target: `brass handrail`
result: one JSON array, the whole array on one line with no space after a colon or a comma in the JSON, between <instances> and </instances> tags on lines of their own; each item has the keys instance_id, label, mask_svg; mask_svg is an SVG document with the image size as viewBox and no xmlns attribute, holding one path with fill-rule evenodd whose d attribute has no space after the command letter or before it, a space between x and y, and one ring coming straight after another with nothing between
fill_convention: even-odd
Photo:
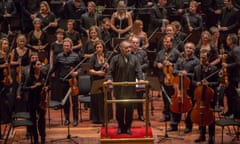
<instances>
[{"instance_id":1,"label":"brass handrail","mask_svg":"<svg viewBox=\"0 0 240 144\"><path fill-rule=\"evenodd\" d=\"M136 82L113 82L110 84L106 82L103 83L104 97L104 118L105 134L105 138L109 137L108 136L108 109L107 105L110 103L137 103L142 102L140 103L145 103L145 113L146 121L145 119L146 129L146 137L149 137L148 133L149 121L149 99L148 95L149 91L149 81L145 81L140 83ZM108 100L108 93L110 86L129 86L140 85L144 85L145 87L145 91L146 95L145 99L130 99L112 100Z\"/></svg>"}]
</instances>

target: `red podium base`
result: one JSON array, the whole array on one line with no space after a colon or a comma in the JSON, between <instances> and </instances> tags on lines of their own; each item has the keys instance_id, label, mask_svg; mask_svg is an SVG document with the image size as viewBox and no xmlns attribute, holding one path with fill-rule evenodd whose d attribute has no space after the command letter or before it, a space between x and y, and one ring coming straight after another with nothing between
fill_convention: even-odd
<instances>
[{"instance_id":1,"label":"red podium base","mask_svg":"<svg viewBox=\"0 0 240 144\"><path fill-rule=\"evenodd\" d=\"M148 129L148 137L146 137L146 127L132 127L131 129L132 133L131 135L127 134L117 134L117 128L108 128L108 136L106 139L105 134L105 129L104 126L101 130L101 138L100 140L101 144L153 144L153 138L152 129L150 126Z\"/></svg>"}]
</instances>

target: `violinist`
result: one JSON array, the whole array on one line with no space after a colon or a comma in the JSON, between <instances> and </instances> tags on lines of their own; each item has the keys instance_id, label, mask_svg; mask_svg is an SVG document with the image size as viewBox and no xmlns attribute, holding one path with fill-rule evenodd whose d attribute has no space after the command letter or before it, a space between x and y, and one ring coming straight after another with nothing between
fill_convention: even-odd
<instances>
[{"instance_id":1,"label":"violinist","mask_svg":"<svg viewBox=\"0 0 240 144\"><path fill-rule=\"evenodd\" d=\"M45 144L46 130L46 122L45 118L46 110L41 108L40 106L41 96L41 91L44 90L42 89L47 90L47 86L43 88L43 81L44 77L42 72L41 71L42 64L39 60L35 60L31 62L30 66L30 70L29 75L24 86L23 85L23 90L28 91L29 91L28 103L28 107L30 114L30 118L33 124L32 128L31 126L31 131L34 138L34 143L38 143L38 132L41 137L41 144ZM38 113L38 117L37 115Z\"/></svg>"},{"instance_id":2,"label":"violinist","mask_svg":"<svg viewBox=\"0 0 240 144\"><path fill-rule=\"evenodd\" d=\"M179 57L175 65L174 66L174 74L177 76L186 76L191 82L194 69L195 66L199 64L199 59L194 55L195 47L194 43L190 42L187 42L184 46L184 51ZM181 113L177 113L171 112L171 121L170 126L171 124L171 129L169 130L173 130L178 127L178 123L180 122L181 118ZM187 114L186 120L185 121L186 127L184 131L184 133L188 133L192 131L192 122L190 118L190 114L191 112L190 110ZM190 81L190 84L189 89L186 89L182 91L187 91L187 95L191 98L190 100L192 104L193 100L193 93L194 87Z\"/></svg>"},{"instance_id":3,"label":"violinist","mask_svg":"<svg viewBox=\"0 0 240 144\"><path fill-rule=\"evenodd\" d=\"M107 61L108 57L111 56L108 52L103 49L105 49L105 45L103 41L99 40L95 42L95 51L96 53L90 59L90 67L89 72L92 78L93 82L95 81L93 80L99 80L104 79L109 65ZM92 122L97 124L101 123L101 125L104 121L104 94L102 90L101 93L96 94L92 94L91 99L91 114ZM110 119L113 117L112 114L112 109L111 105L109 105L108 110L109 114L108 118ZM109 97L108 99L110 99Z\"/></svg>"},{"instance_id":4,"label":"violinist","mask_svg":"<svg viewBox=\"0 0 240 144\"><path fill-rule=\"evenodd\" d=\"M193 81L193 85L197 87L200 86L206 86L212 88L214 91L218 84L218 79L217 74L213 75L213 76L206 79L204 78L206 77L213 73L217 71L217 67L210 64L209 61L209 51L205 50L201 50L200 53L200 65L195 66L194 69ZM208 127L209 138L208 141L209 144L213 144L214 143L215 127L215 123L213 118L213 121ZM200 126L200 137L195 140L196 143L202 142L206 140L205 133L206 135L206 126ZM213 108L214 108L215 104L215 102L213 99L211 103L210 102L210 107ZM202 103L207 104L204 102L209 100L209 98L205 98L205 101ZM216 94L217 93L214 93L214 98ZM195 101L197 100L195 99L194 99ZM203 97L202 99L204 99ZM199 113L198 115L200 115ZM195 97L196 99L196 96Z\"/></svg>"},{"instance_id":5,"label":"violinist","mask_svg":"<svg viewBox=\"0 0 240 144\"><path fill-rule=\"evenodd\" d=\"M222 64L223 68L227 68L227 71L229 83L228 87L226 87L225 92L225 93L227 97L228 110L223 114L226 116L234 116L231 114L236 114L235 111L239 106L240 105L236 103L236 98L238 98L238 94L236 90L236 88L240 88L240 50L238 46L237 47L237 42L238 40L237 35L232 33L233 34L228 34L227 39L226 37L226 42L230 50L227 56L226 62L223 62Z\"/></svg>"},{"instance_id":6,"label":"violinist","mask_svg":"<svg viewBox=\"0 0 240 144\"><path fill-rule=\"evenodd\" d=\"M11 73L10 66L8 62L9 61L8 57L9 49L9 42L7 38L3 38L1 39L0 40L0 60L1 58L0 64L1 62L0 66L1 72L0 71L1 75L1 84L3 84L5 86L10 86L12 83Z\"/></svg>"},{"instance_id":7,"label":"violinist","mask_svg":"<svg viewBox=\"0 0 240 144\"><path fill-rule=\"evenodd\" d=\"M71 72L74 67L80 62L80 58L79 58L78 54L72 51L73 44L71 39L69 38L65 38L63 41L63 52L60 52L57 56L55 62L51 71L52 77L56 78L59 82L59 95L55 96L53 94L52 98L57 99L55 100L61 101L65 96L70 87L69 83L69 79L70 80L77 76L79 72L78 70ZM73 126L77 126L78 124L78 97L76 96L69 96L72 98L73 118ZM65 120L64 125L69 125L70 123L70 102L68 98L67 100L63 107L64 108ZM69 74L70 72L70 76L68 76L65 80L64 77Z\"/></svg>"},{"instance_id":8,"label":"violinist","mask_svg":"<svg viewBox=\"0 0 240 144\"><path fill-rule=\"evenodd\" d=\"M11 79L9 79L10 73L9 68L8 70L9 65L7 59L6 60L8 50L9 48L9 43L7 38L4 38L0 39L0 95L1 99L0 104L0 121L4 123L5 122L6 122L4 118L8 118L6 117L10 114L9 109L6 109L9 107L9 103L7 102L8 98L7 94L10 92L11 84ZM0 137L2 136L0 130ZM10 119L10 116L9 117Z\"/></svg>"},{"instance_id":9,"label":"violinist","mask_svg":"<svg viewBox=\"0 0 240 144\"><path fill-rule=\"evenodd\" d=\"M26 47L27 41L26 36L21 34L19 35L18 35L16 40L17 46L17 47L11 50L10 65L11 63L11 70L13 81L12 88L14 99L15 101L16 97L19 101L22 97L21 92L22 83L23 84L21 79L24 67L28 65L29 65L30 62L31 50ZM24 107L20 106L19 105L19 109L15 104L16 110L19 110Z\"/></svg>"},{"instance_id":10,"label":"violinist","mask_svg":"<svg viewBox=\"0 0 240 144\"><path fill-rule=\"evenodd\" d=\"M170 119L169 99L167 98L172 95L173 95L174 90L171 81L172 83L173 73L173 69L172 67L177 60L179 56L180 52L177 49L173 48L173 38L166 35L163 39L163 44L164 48L158 52L156 58L154 62L154 66L158 71L158 76L160 83L166 91L167 95L164 94L163 99L164 106L163 111L163 118L159 121L163 122L164 121L169 121ZM176 127L175 131L177 129ZM165 70L167 71L164 71Z\"/></svg>"}]
</instances>

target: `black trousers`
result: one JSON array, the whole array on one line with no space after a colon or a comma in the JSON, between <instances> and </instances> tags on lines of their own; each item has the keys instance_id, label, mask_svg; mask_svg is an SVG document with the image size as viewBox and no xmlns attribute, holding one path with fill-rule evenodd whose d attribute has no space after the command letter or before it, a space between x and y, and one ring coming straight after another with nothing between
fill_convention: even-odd
<instances>
[{"instance_id":1,"label":"black trousers","mask_svg":"<svg viewBox=\"0 0 240 144\"><path fill-rule=\"evenodd\" d=\"M74 120L78 120L78 96L73 96L70 94L69 96L72 100L72 104L73 118ZM69 84L66 82L62 82L60 83L61 91L61 99L65 99L64 98L66 95L69 89ZM66 121L67 120L69 120L70 116L70 104L69 97L66 101L66 102L63 107L64 109L64 113Z\"/></svg>"},{"instance_id":2,"label":"black trousers","mask_svg":"<svg viewBox=\"0 0 240 144\"><path fill-rule=\"evenodd\" d=\"M229 85L225 90L227 98L228 110L229 113L234 114L236 109L238 106L237 102L238 94L236 90L237 86L238 83L234 81L230 81L229 84Z\"/></svg>"},{"instance_id":3,"label":"black trousers","mask_svg":"<svg viewBox=\"0 0 240 144\"><path fill-rule=\"evenodd\" d=\"M29 105L30 118L33 124L31 128L30 127L30 132L31 132L34 138L34 142L37 143L38 141L38 132L41 137L41 139L45 139L46 135L46 122L45 118L46 110L40 108L39 104L40 102L40 96L34 95L29 95L29 102L28 107Z\"/></svg>"},{"instance_id":4,"label":"black trousers","mask_svg":"<svg viewBox=\"0 0 240 144\"><path fill-rule=\"evenodd\" d=\"M168 98L166 97L172 98L170 97L174 94L174 90L173 86L169 86L163 85L163 87L164 87L167 94L166 96L164 92L163 95L163 105L164 103L163 111L162 112L165 118L170 118L170 112L171 114L170 107L170 103Z\"/></svg>"},{"instance_id":5,"label":"black trousers","mask_svg":"<svg viewBox=\"0 0 240 144\"><path fill-rule=\"evenodd\" d=\"M133 108L134 108L133 104L129 103L117 103L116 106L116 116L118 123L118 127L122 129L125 129L130 128L133 120Z\"/></svg>"}]
</instances>

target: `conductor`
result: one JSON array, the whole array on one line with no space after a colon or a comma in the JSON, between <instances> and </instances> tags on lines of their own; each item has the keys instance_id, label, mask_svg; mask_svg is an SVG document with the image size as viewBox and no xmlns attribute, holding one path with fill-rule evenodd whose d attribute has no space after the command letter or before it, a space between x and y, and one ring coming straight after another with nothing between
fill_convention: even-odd
<instances>
[{"instance_id":1,"label":"conductor","mask_svg":"<svg viewBox=\"0 0 240 144\"><path fill-rule=\"evenodd\" d=\"M118 82L135 82L136 78L140 81L138 82L143 82L142 72L139 61L138 61L136 56L131 54L132 43L126 40L125 40L120 43L120 49L121 53L117 55L112 58L108 72L106 76L107 80L107 83ZM126 134L131 134L131 126L133 118L133 112L134 104L130 103L116 103L116 116L118 123L118 127L117 134L128 133ZM114 94L113 92L114 97L118 100L125 99L132 99L136 98L136 87L134 86L114 86Z\"/></svg>"}]
</instances>

